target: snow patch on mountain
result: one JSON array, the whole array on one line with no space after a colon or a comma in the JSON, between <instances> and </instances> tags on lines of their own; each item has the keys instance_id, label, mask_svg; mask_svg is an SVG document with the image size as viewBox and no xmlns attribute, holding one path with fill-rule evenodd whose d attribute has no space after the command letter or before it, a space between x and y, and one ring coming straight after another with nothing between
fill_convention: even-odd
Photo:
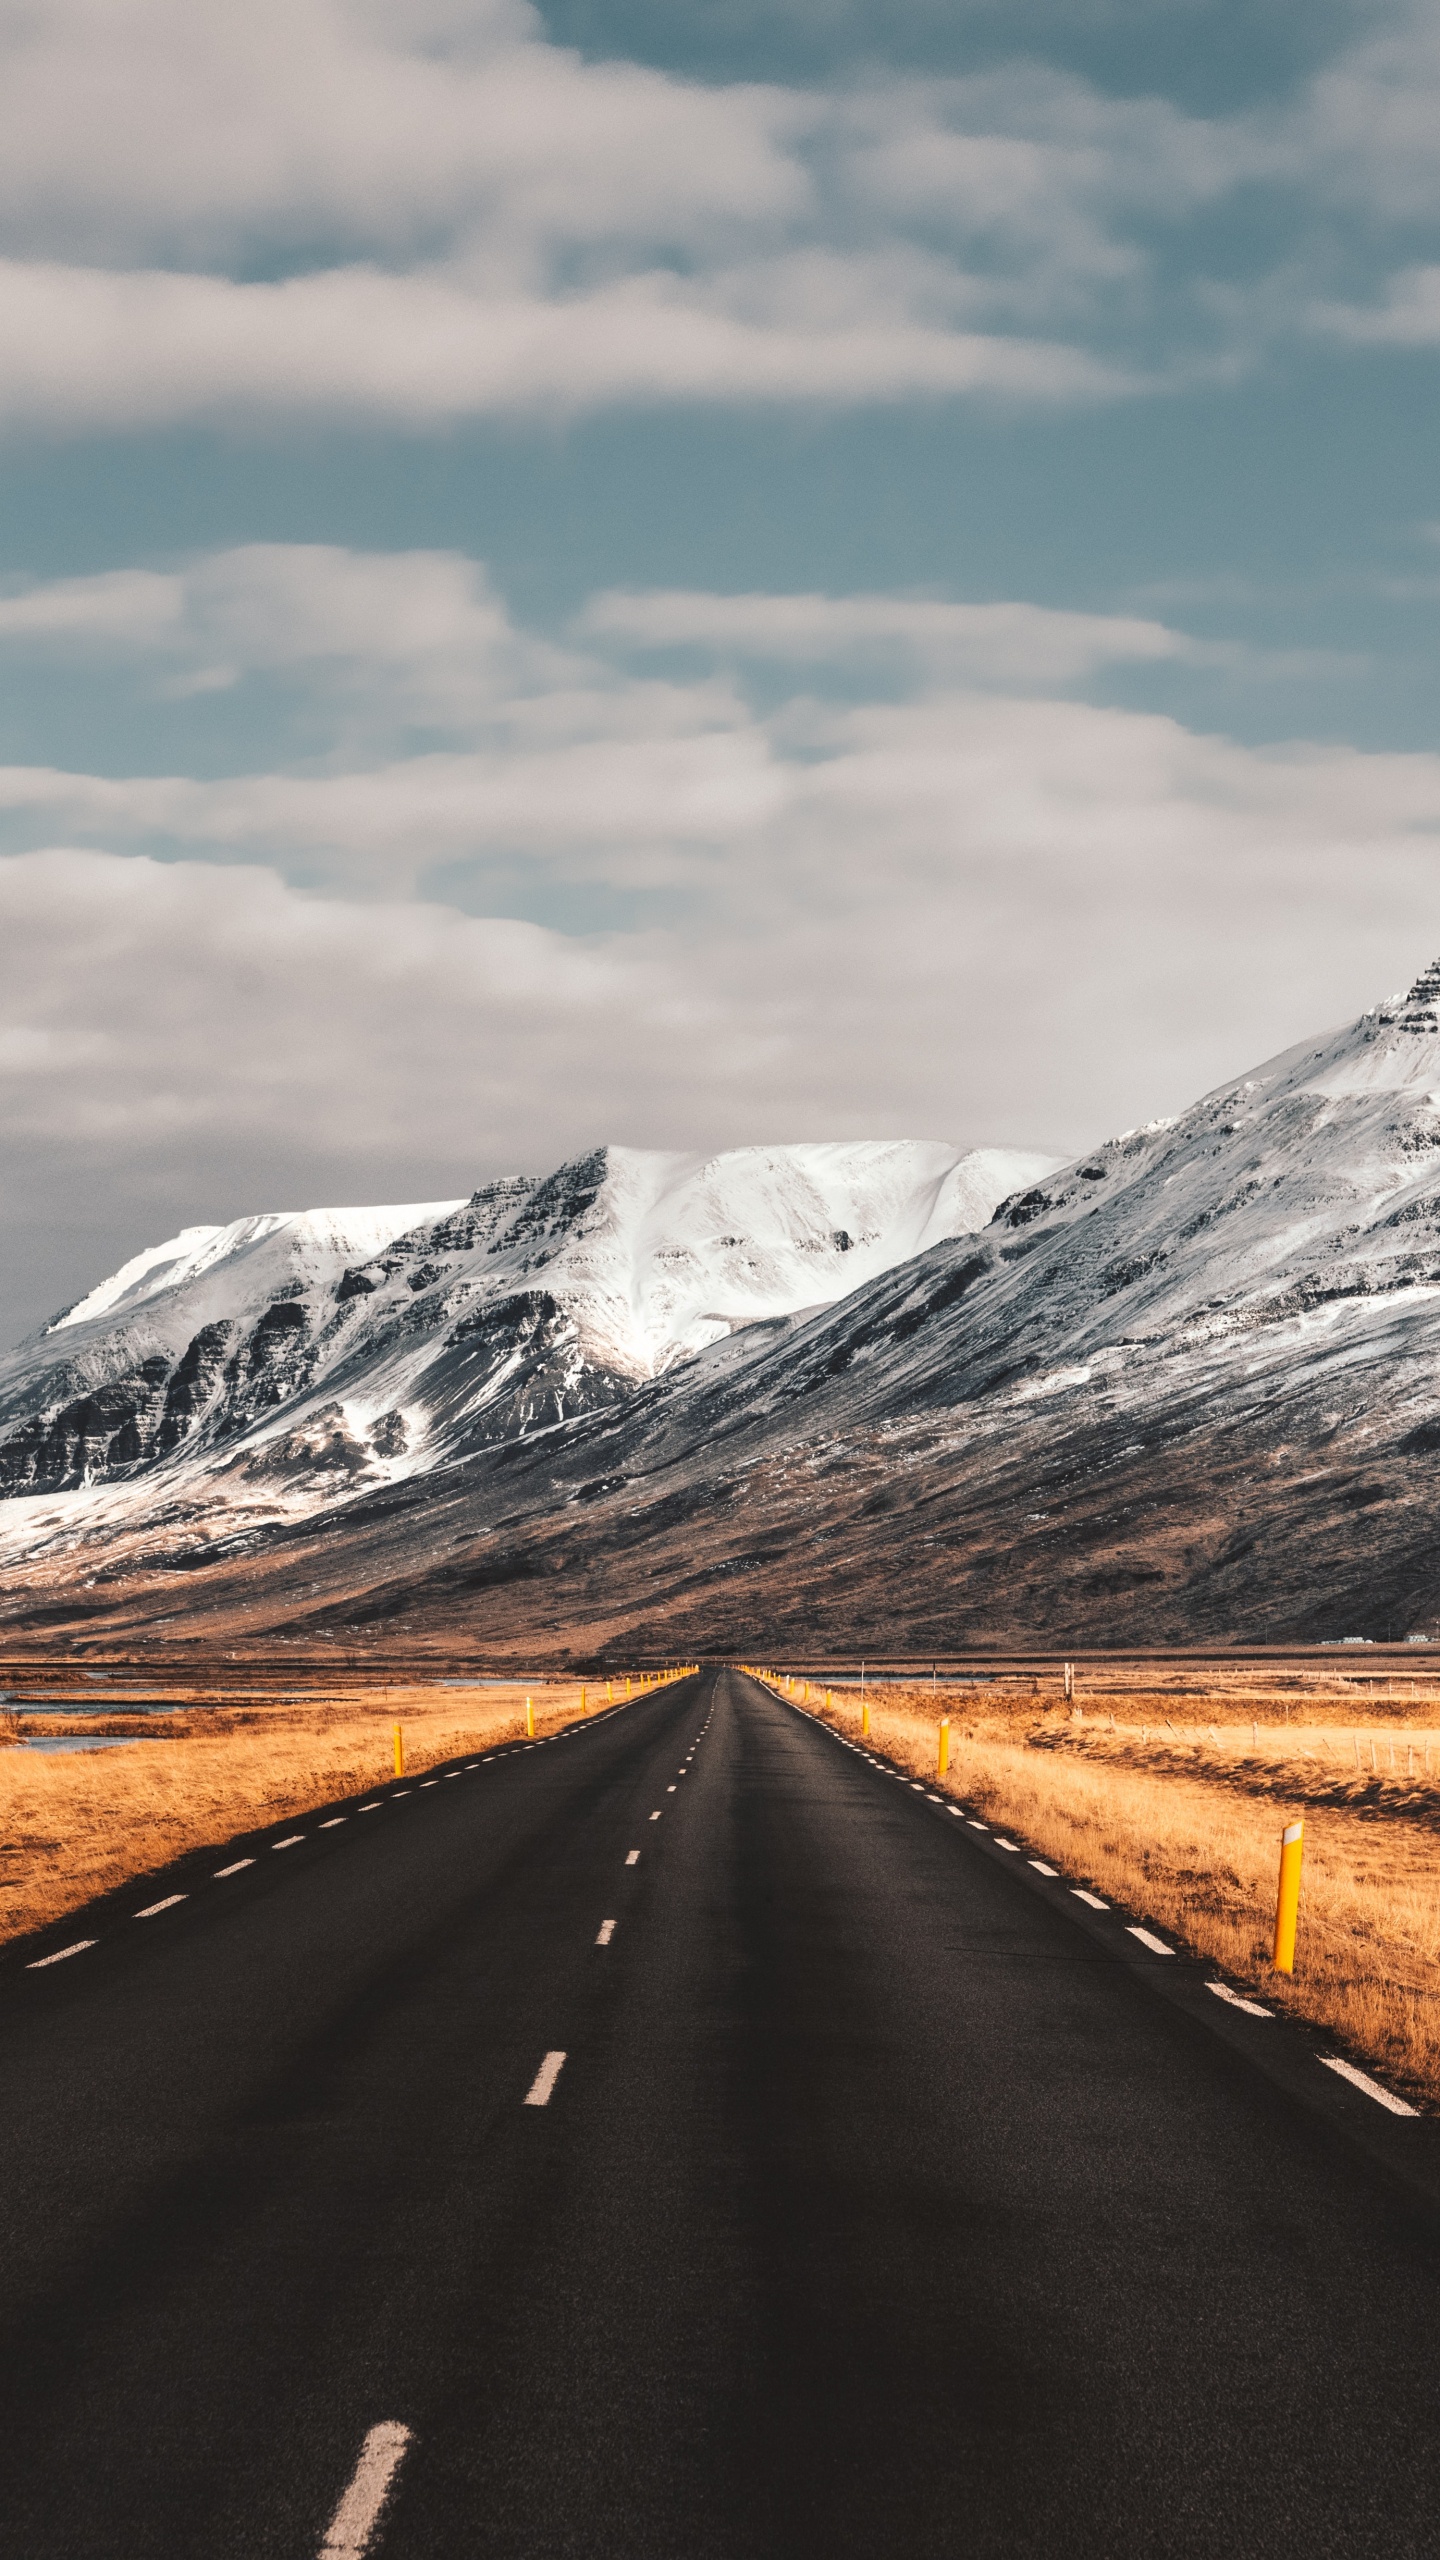
<instances>
[{"instance_id":1,"label":"snow patch on mountain","mask_svg":"<svg viewBox=\"0 0 1440 2560\"><path fill-rule=\"evenodd\" d=\"M977 1150L964 1155L938 1141L872 1141L739 1149L712 1156L608 1148L603 1181L551 1252L527 1251L528 1237L492 1247L521 1275L545 1266L548 1286L574 1308L584 1350L621 1375L645 1379L742 1327L805 1308L829 1305L930 1244L984 1223L1000 1198L1055 1162L1015 1151Z\"/></svg>"},{"instance_id":2,"label":"snow patch on mountain","mask_svg":"<svg viewBox=\"0 0 1440 2560\"><path fill-rule=\"evenodd\" d=\"M279 1287L326 1279L338 1264L372 1256L403 1231L465 1205L460 1200L389 1207L339 1208L261 1214L221 1225L188 1227L166 1242L143 1250L42 1330L47 1337L108 1317L133 1315L171 1292L185 1291L187 1317L203 1307L202 1321L212 1321L262 1305Z\"/></svg>"},{"instance_id":3,"label":"snow patch on mountain","mask_svg":"<svg viewBox=\"0 0 1440 2560\"><path fill-rule=\"evenodd\" d=\"M269 1479L286 1500L334 1498L359 1479L383 1480L429 1468L462 1446L517 1436L626 1399L640 1386L735 1331L832 1303L930 1244L983 1223L1002 1196L1050 1172L1055 1159L1018 1150L959 1151L940 1142L872 1141L739 1149L712 1156L605 1147L539 1178L515 1175L484 1185L468 1199L386 1208L275 1213L187 1231L131 1260L0 1365L0 1491L24 1499L203 1463L247 1484Z\"/></svg>"}]
</instances>

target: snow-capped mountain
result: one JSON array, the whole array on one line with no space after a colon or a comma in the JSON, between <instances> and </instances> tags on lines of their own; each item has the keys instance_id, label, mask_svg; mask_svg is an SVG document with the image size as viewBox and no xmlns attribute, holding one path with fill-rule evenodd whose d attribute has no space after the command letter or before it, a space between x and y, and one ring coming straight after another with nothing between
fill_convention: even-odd
<instances>
[{"instance_id":1,"label":"snow-capped mountain","mask_svg":"<svg viewBox=\"0 0 1440 2560\"><path fill-rule=\"evenodd\" d=\"M787 1650L928 1653L968 1646L1440 1633L1440 963L1401 997L1218 1088L1176 1119L1127 1132L1060 1170L968 1167L943 1148L749 1150L712 1161L610 1154L423 1219L307 1292L250 1309L183 1454L122 1466L119 1482L0 1505L24 1571L0 1587L11 1622L137 1636L166 1621L191 1641L230 1642L262 1629L536 1653ZM65 1338L116 1361L113 1305L36 1342L2 1460L43 1422L34 1383ZM256 1328L303 1304L305 1349L283 1403L255 1413Z\"/></svg>"},{"instance_id":2,"label":"snow-capped mountain","mask_svg":"<svg viewBox=\"0 0 1440 2560\"><path fill-rule=\"evenodd\" d=\"M456 1444L504 1438L628 1396L638 1383L754 1322L824 1306L937 1240L982 1225L1002 1195L1046 1172L1055 1160L1021 1152L882 1141L741 1149L710 1157L607 1148L540 1179L519 1176L486 1185L466 1201L269 1215L184 1233L135 1257L0 1364L0 1491L30 1495L137 1476L211 1451L288 1480L380 1478L432 1464Z\"/></svg>"},{"instance_id":3,"label":"snow-capped mountain","mask_svg":"<svg viewBox=\"0 0 1440 2560\"><path fill-rule=\"evenodd\" d=\"M1428 1328L1440 1312L1440 962L1410 989L1337 1033L1302 1043L1206 1096L1182 1116L1127 1132L999 1205L984 1241L915 1263L846 1314L853 1362L885 1368L888 1398L988 1390L998 1357L1033 1396L1040 1376L1079 1364L1108 1377L1119 1393L1128 1374L1232 1342L1251 1360L1262 1338L1281 1330L1296 1357L1320 1358L1342 1311L1411 1309ZM890 1304L910 1351L903 1362L887 1359Z\"/></svg>"}]
</instances>

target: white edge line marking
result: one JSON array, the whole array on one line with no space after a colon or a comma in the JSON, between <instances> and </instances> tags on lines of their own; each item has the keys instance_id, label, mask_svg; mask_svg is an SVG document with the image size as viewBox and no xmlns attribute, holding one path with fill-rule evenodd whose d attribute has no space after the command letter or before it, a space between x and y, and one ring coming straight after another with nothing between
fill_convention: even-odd
<instances>
[{"instance_id":1,"label":"white edge line marking","mask_svg":"<svg viewBox=\"0 0 1440 2560\"><path fill-rule=\"evenodd\" d=\"M412 2439L409 2428L392 2420L372 2427L365 2437L354 2472L338 2504L320 2549L319 2560L364 2560L397 2471Z\"/></svg>"},{"instance_id":2,"label":"white edge line marking","mask_svg":"<svg viewBox=\"0 0 1440 2560\"><path fill-rule=\"evenodd\" d=\"M1335 2072L1390 2112L1403 2117L1418 2117L1419 2110L1387 2091L1359 2069L1339 2057L1319 2057L1323 2066Z\"/></svg>"},{"instance_id":3,"label":"white edge line marking","mask_svg":"<svg viewBox=\"0 0 1440 2560\"><path fill-rule=\"evenodd\" d=\"M1158 1955L1171 1956L1176 1952L1148 1930L1136 1924L1125 1924L1128 1932L1150 1951Z\"/></svg>"},{"instance_id":4,"label":"white edge line marking","mask_svg":"<svg viewBox=\"0 0 1440 2560\"><path fill-rule=\"evenodd\" d=\"M566 2059L564 2050L553 2050L547 2053L526 2096L525 2105L541 2107L548 2105Z\"/></svg>"},{"instance_id":5,"label":"white edge line marking","mask_svg":"<svg viewBox=\"0 0 1440 2560\"><path fill-rule=\"evenodd\" d=\"M338 1827L346 1821L347 1817L337 1817L329 1817L319 1825L319 1829Z\"/></svg>"},{"instance_id":6,"label":"white edge line marking","mask_svg":"<svg viewBox=\"0 0 1440 2560\"><path fill-rule=\"evenodd\" d=\"M1102 1898L1083 1888L1071 1888L1072 1894L1093 1909L1100 1911L1108 1910L1110 1906Z\"/></svg>"},{"instance_id":7,"label":"white edge line marking","mask_svg":"<svg viewBox=\"0 0 1440 2560\"><path fill-rule=\"evenodd\" d=\"M248 1856L234 1862L219 1870L213 1872L215 1880L221 1880L252 1866L255 1862L254 1856Z\"/></svg>"},{"instance_id":8,"label":"white edge line marking","mask_svg":"<svg viewBox=\"0 0 1440 2560\"><path fill-rule=\"evenodd\" d=\"M307 1835L302 1834L286 1835L286 1837L271 1844L273 1850L282 1850L302 1842Z\"/></svg>"},{"instance_id":9,"label":"white edge line marking","mask_svg":"<svg viewBox=\"0 0 1440 2560\"><path fill-rule=\"evenodd\" d=\"M184 1893L176 1893L166 1897L149 1906L145 1907L133 1915L136 1919L147 1919L165 1911L188 1898Z\"/></svg>"},{"instance_id":10,"label":"white edge line marking","mask_svg":"<svg viewBox=\"0 0 1440 2560\"><path fill-rule=\"evenodd\" d=\"M947 1809L955 1818L966 1819L963 1815L962 1808L951 1804Z\"/></svg>"},{"instance_id":11,"label":"white edge line marking","mask_svg":"<svg viewBox=\"0 0 1440 2560\"><path fill-rule=\"evenodd\" d=\"M1244 1997L1223 1982L1212 1980L1207 1982L1206 1988L1218 1998L1250 2015L1265 2019L1271 2019L1275 2013L1260 2004Z\"/></svg>"},{"instance_id":12,"label":"white edge line marking","mask_svg":"<svg viewBox=\"0 0 1440 2560\"><path fill-rule=\"evenodd\" d=\"M602 1923L595 1942L599 1946L607 1946L612 1940L616 1924L614 1918L607 1918Z\"/></svg>"},{"instance_id":13,"label":"white edge line marking","mask_svg":"<svg viewBox=\"0 0 1440 2560\"><path fill-rule=\"evenodd\" d=\"M986 1824L973 1817L965 1817L969 1827L973 1827L982 1832L989 1828Z\"/></svg>"},{"instance_id":14,"label":"white edge line marking","mask_svg":"<svg viewBox=\"0 0 1440 2560\"><path fill-rule=\"evenodd\" d=\"M1058 1876L1058 1871L1041 1859L1031 1858L1028 1862L1034 1870L1046 1877L1054 1879Z\"/></svg>"},{"instance_id":15,"label":"white edge line marking","mask_svg":"<svg viewBox=\"0 0 1440 2560\"><path fill-rule=\"evenodd\" d=\"M993 1835L996 1845L1009 1852L1019 1854L1020 1852L1019 1844L1005 1838L998 1834Z\"/></svg>"},{"instance_id":16,"label":"white edge line marking","mask_svg":"<svg viewBox=\"0 0 1440 2560\"><path fill-rule=\"evenodd\" d=\"M638 1849L628 1853L625 1862L627 1866L633 1866L639 1863L640 1859L640 1853Z\"/></svg>"},{"instance_id":17,"label":"white edge line marking","mask_svg":"<svg viewBox=\"0 0 1440 2560\"><path fill-rule=\"evenodd\" d=\"M30 1960L25 1969L42 1969L62 1961L95 1945L98 1941L93 1938L75 1942L41 1959Z\"/></svg>"}]
</instances>

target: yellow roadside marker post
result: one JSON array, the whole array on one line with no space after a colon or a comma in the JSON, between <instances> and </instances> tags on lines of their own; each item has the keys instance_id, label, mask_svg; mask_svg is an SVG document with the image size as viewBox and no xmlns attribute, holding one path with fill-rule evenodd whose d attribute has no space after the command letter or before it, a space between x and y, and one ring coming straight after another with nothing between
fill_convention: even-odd
<instances>
[{"instance_id":1,"label":"yellow roadside marker post","mask_svg":"<svg viewBox=\"0 0 1440 2560\"><path fill-rule=\"evenodd\" d=\"M533 1738L534 1734L534 1722L533 1709L531 1697L527 1694L525 1703L526 1731L528 1737Z\"/></svg>"},{"instance_id":2,"label":"yellow roadside marker post","mask_svg":"<svg viewBox=\"0 0 1440 2560\"><path fill-rule=\"evenodd\" d=\"M625 1679L626 1695L627 1701L631 1698L631 1676L627 1674Z\"/></svg>"},{"instance_id":3,"label":"yellow roadside marker post","mask_svg":"<svg viewBox=\"0 0 1440 2560\"><path fill-rule=\"evenodd\" d=\"M868 1738L870 1731L870 1710L868 1700L864 1700L862 1704L862 1736Z\"/></svg>"},{"instance_id":4,"label":"yellow roadside marker post","mask_svg":"<svg viewBox=\"0 0 1440 2560\"><path fill-rule=\"evenodd\" d=\"M1303 1850L1304 1824L1301 1820L1286 1827L1282 1834L1280 1869L1272 1961L1274 1969L1293 1973Z\"/></svg>"},{"instance_id":5,"label":"yellow roadside marker post","mask_svg":"<svg viewBox=\"0 0 1440 2560\"><path fill-rule=\"evenodd\" d=\"M948 1768L950 1733L950 1721L948 1717L940 1721L938 1744L938 1775L942 1778L946 1775Z\"/></svg>"},{"instance_id":6,"label":"yellow roadside marker post","mask_svg":"<svg viewBox=\"0 0 1440 2560\"><path fill-rule=\"evenodd\" d=\"M398 1778L404 1775L404 1753L402 1727L397 1721L393 1727L394 1774Z\"/></svg>"},{"instance_id":7,"label":"yellow roadside marker post","mask_svg":"<svg viewBox=\"0 0 1440 2560\"><path fill-rule=\"evenodd\" d=\"M586 1698L586 1689L582 1684L580 1695L580 1712L582 1716L588 1713Z\"/></svg>"},{"instance_id":8,"label":"yellow roadside marker post","mask_svg":"<svg viewBox=\"0 0 1440 2560\"><path fill-rule=\"evenodd\" d=\"M606 1685L606 1692L607 1704L613 1704L613 1688L611 1680L607 1678Z\"/></svg>"}]
</instances>

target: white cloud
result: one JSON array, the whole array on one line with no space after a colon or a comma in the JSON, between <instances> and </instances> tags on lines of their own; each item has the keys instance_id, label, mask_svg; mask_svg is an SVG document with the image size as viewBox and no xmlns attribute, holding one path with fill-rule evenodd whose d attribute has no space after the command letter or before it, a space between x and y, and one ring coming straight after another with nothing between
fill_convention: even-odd
<instances>
[{"instance_id":1,"label":"white cloud","mask_svg":"<svg viewBox=\"0 0 1440 2560\"><path fill-rule=\"evenodd\" d=\"M1286 109L1249 120L1256 153L1256 173L1297 183L1318 203L1360 210L1376 224L1405 225L1440 215L1440 165L1434 142L1440 111L1440 22L1429 0L1385 0L1359 13L1359 41L1341 48Z\"/></svg>"},{"instance_id":2,"label":"white cloud","mask_svg":"<svg viewBox=\"0 0 1440 2560\"><path fill-rule=\"evenodd\" d=\"M490 295L449 269L395 274L355 265L263 284L157 270L125 272L0 262L0 337L7 351L0 387L0 424L98 429L151 428L185 419L237 424L271 417L354 418L401 428L427 428L469 416L584 410L620 402L740 404L854 403L969 394L1037 402L1101 400L1135 387L1122 369L1059 343L948 327L860 289L874 280L857 271L843 316L812 321L767 310L752 318L757 272L698 280L654 270L572 295Z\"/></svg>"},{"instance_id":3,"label":"white cloud","mask_svg":"<svg viewBox=\"0 0 1440 2560\"><path fill-rule=\"evenodd\" d=\"M718 657L815 667L843 665L998 687L1071 685L1115 664L1216 661L1228 652L1146 617L1082 613L1011 601L976 604L923 596L609 591L593 597L574 621L567 649L518 628L481 564L450 551L362 553L327 545L257 543L197 556L170 570L133 569L31 584L0 595L0 649L71 663L153 665L169 693L212 689L256 672L281 673L304 685L382 693L388 702L475 730L497 718L553 736L598 724L608 736L627 719L652 732L731 726L742 715L734 692L714 678L682 686L640 682L625 664L633 654L680 647Z\"/></svg>"},{"instance_id":4,"label":"white cloud","mask_svg":"<svg viewBox=\"0 0 1440 2560\"><path fill-rule=\"evenodd\" d=\"M1075 274L1096 285L1134 260L1104 242L1104 145L968 133L964 93L893 85L864 100L752 84L701 86L628 62L590 63L546 41L538 16L509 4L467 10L438 37L430 12L345 0L265 0L228 14L165 0L59 0L0 22L0 424L142 429L168 421L343 416L419 429L466 417L626 402L851 402L975 394L1038 401L1111 398L1131 385L1127 368L1065 342L1049 328Z\"/></svg>"},{"instance_id":5,"label":"white cloud","mask_svg":"<svg viewBox=\"0 0 1440 2560\"><path fill-rule=\"evenodd\" d=\"M998 686L1069 685L1111 665L1176 660L1203 654L1196 643L1152 620L1049 609L1018 602L967 604L920 597L735 594L682 591L610 592L593 597L575 625L580 636L647 650L695 646L725 656L814 665L855 660L944 673L952 680Z\"/></svg>"},{"instance_id":6,"label":"white cloud","mask_svg":"<svg viewBox=\"0 0 1440 2560\"><path fill-rule=\"evenodd\" d=\"M1017 1071L1012 1037L979 1055L978 1026L1004 1022L1023 985L1108 987L1120 1025L1149 999L1130 976L1139 952L1166 948L1166 979L1192 990L1177 1012L1210 1044L1220 989L1286 968L1285 934L1325 947L1374 944L1387 895L1416 918L1429 911L1440 820L1440 758L1305 750L1259 752L1191 733L1171 719L1068 702L949 691L904 704L810 705L792 753L785 714L714 737L596 739L555 756L420 757L352 775L114 782L8 773L5 797L71 818L82 808L98 834L155 833L224 847L230 864L159 863L77 851L19 857L5 872L29 897L54 880L41 940L91 953L90 907L135 926L133 967L102 936L100 973L159 1026L184 996L153 996L154 971L202 989L199 951L244 952L267 1057L284 1053L289 1006L302 1050L330 1002L338 952L388 952L416 991L441 947L477 951L517 939L534 958L522 982L539 1062L533 1108L566 1116L567 1042L545 1066L545 1023L561 1023L592 979L614 1001L613 971L627 969L633 1016L605 1071L647 1111L750 1114L761 1097L744 1064L776 1006L788 1025L786 1076L767 1063L762 1094L772 1116L831 1092L837 1110L918 1108L937 1076L994 1082ZM406 881L418 867L499 852L610 888L666 887L668 921L597 941L454 919L431 903L348 905L283 889L264 864L279 849L329 848L335 880ZM651 1000L710 1010L720 1045L666 1070L657 1106L644 1007ZM1053 1038L1078 999L1061 992L1037 1059L1018 1069L1027 1112L1052 1111ZM7 910L13 1023L53 1033L29 1011L36 961L16 922ZM850 1057L855 1007L895 1041L882 1067ZM88 982L74 986L63 1024L89 1031L107 1012ZM509 1021L486 994L475 1037L511 1048ZM1067 1070L1073 1109L1099 1108L1113 1062L1091 1059L1091 1106ZM1261 921L1238 956L1230 920L1240 908ZM226 1009L197 994L197 1022L220 1034ZM166 947L148 950L151 912L166 917ZM336 1040L337 1073L348 1073L349 1033ZM171 945L182 928L193 936L183 966Z\"/></svg>"},{"instance_id":7,"label":"white cloud","mask_svg":"<svg viewBox=\"0 0 1440 2560\"><path fill-rule=\"evenodd\" d=\"M1440 344L1440 263L1408 267L1388 279L1382 300L1369 306L1329 302L1316 303L1312 313L1313 326L1357 345L1388 345L1421 349Z\"/></svg>"},{"instance_id":8,"label":"white cloud","mask_svg":"<svg viewBox=\"0 0 1440 2560\"><path fill-rule=\"evenodd\" d=\"M314 685L383 692L409 715L478 722L488 707L537 685L553 695L559 684L590 674L588 663L517 630L480 564L452 552L363 553L328 545L254 543L199 556L170 571L126 570L33 584L0 594L0 647L61 659L159 665L169 692L214 690L255 672L283 673Z\"/></svg>"},{"instance_id":9,"label":"white cloud","mask_svg":"<svg viewBox=\"0 0 1440 2560\"><path fill-rule=\"evenodd\" d=\"M1251 363L1264 340L1319 317L1335 335L1336 274L1384 266L1386 229L1440 214L1432 138L1440 108L1440 45L1432 13L1393 6L1281 106L1220 117L1188 116L1163 98L1119 98L1033 63L963 80L885 78L833 90L693 83L631 62L591 62L548 41L538 15L507 0L444 13L394 0L256 0L243 10L196 9L188 0L54 0L0 14L0 425L136 431L172 422L344 418L415 431L484 415L573 414L616 403L849 404L934 397L1076 403ZM1258 186L1287 211L1267 273L1241 287L1214 276L1196 218ZM1388 333L1405 336L1405 288Z\"/></svg>"},{"instance_id":10,"label":"white cloud","mask_svg":"<svg viewBox=\"0 0 1440 2560\"><path fill-rule=\"evenodd\" d=\"M182 770L106 775L39 766L0 766L0 811L29 832L270 862L349 887L390 894L469 864L481 880L518 863L559 879L703 897L715 864L784 862L786 832L820 809L838 847L853 834L851 802L864 807L877 844L921 789L961 810L985 809L989 743L1033 724L1014 769L1055 741L1127 738L1123 774L1140 738L1172 737L1169 726L1106 727L1123 716L1002 700L1072 688L1119 666L1265 664L1149 619L907 596L731 595L671 590L597 595L576 619L567 649L516 626L479 565L449 553L356 554L324 546L252 545L201 557L169 570L65 580L0 597L0 648L61 667L92 659L152 667L152 689L174 698L259 673L281 676L321 747L306 762L203 779ZM1265 764L1223 765L1210 747L1214 793L1253 797ZM688 680L659 680L634 665L646 653L680 646L699 662ZM447 735L426 753L398 735L429 727ZM816 694L825 672L840 672L840 702ZM749 679L763 667L771 699L760 701ZM1064 841L1063 809L1045 819ZM774 669L789 680L775 703Z\"/></svg>"},{"instance_id":11,"label":"white cloud","mask_svg":"<svg viewBox=\"0 0 1440 2560\"><path fill-rule=\"evenodd\" d=\"M80 263L222 263L263 243L312 255L320 241L339 251L423 256L440 238L487 236L494 254L528 259L541 243L656 239L694 249L716 226L790 217L803 206L807 180L790 146L818 110L808 99L765 86L702 87L628 63L589 64L546 41L536 12L512 5L469 5L439 39L427 11L346 0L248 0L243 11L193 7L188 0L47 0L43 10L10 8L0 24L0 236L23 251L39 240Z\"/></svg>"}]
</instances>

